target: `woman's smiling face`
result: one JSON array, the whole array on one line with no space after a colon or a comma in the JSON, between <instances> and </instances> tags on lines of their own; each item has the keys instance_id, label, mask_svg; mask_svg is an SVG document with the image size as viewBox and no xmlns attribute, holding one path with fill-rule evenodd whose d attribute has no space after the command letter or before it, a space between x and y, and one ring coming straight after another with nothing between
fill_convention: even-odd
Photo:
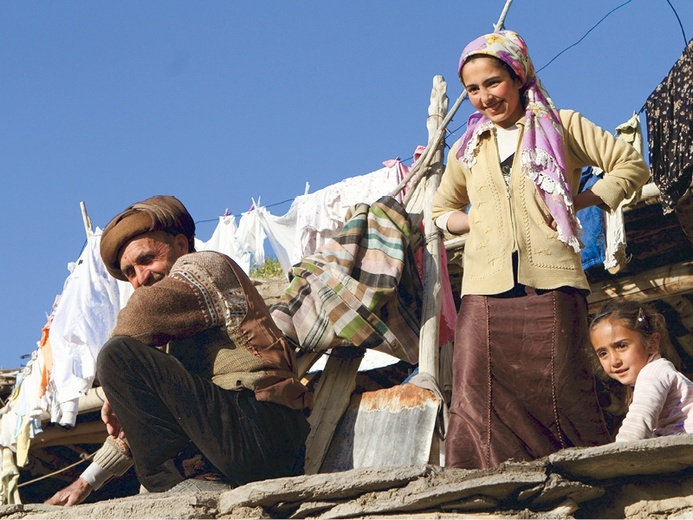
<instances>
[{"instance_id":1,"label":"woman's smiling face","mask_svg":"<svg viewBox=\"0 0 693 520\"><path fill-rule=\"evenodd\" d=\"M524 112L521 99L520 90L522 83L518 78L513 78L506 67L498 59L488 56L479 55L471 58L465 63L462 69L462 81L473 105L479 112L487 117L496 125L503 128L510 128L521 118Z\"/></svg>"}]
</instances>

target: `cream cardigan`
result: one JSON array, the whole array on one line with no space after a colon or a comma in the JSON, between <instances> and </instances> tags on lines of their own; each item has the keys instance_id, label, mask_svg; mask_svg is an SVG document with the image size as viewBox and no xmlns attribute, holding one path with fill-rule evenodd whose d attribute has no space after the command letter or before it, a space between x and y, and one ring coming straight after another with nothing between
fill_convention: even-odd
<instances>
[{"instance_id":1,"label":"cream cardigan","mask_svg":"<svg viewBox=\"0 0 693 520\"><path fill-rule=\"evenodd\" d=\"M589 286L581 266L580 255L558 239L558 234L550 226L551 218L533 183L521 173L519 158L519 142L511 174L510 188L508 196L498 157L498 148L491 130L481 135L474 165L469 169L456 158L460 140L450 150L444 175L434 199L433 216L437 218L453 210L464 210L471 203L469 213L470 231L465 248L462 294L494 295L509 290L515 285L511 253L518 252L518 282L538 289L554 289L565 285L589 291ZM650 175L646 164L635 148L600 128L575 111L560 110L566 148L567 175L572 193L577 193L582 169L588 166L597 166L608 173L590 188L612 211L623 200L645 183Z\"/></svg>"}]
</instances>

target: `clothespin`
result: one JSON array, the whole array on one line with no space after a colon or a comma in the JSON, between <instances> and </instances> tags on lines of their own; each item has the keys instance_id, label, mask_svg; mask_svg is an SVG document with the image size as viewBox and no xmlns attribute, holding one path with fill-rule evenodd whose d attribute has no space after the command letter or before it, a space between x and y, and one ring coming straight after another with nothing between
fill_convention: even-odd
<instances>
[{"instance_id":1,"label":"clothespin","mask_svg":"<svg viewBox=\"0 0 693 520\"><path fill-rule=\"evenodd\" d=\"M251 197L251 206L247 213L249 213L256 209L257 208L261 207L260 206L261 197L258 197L257 202L256 202L254 198Z\"/></svg>"}]
</instances>

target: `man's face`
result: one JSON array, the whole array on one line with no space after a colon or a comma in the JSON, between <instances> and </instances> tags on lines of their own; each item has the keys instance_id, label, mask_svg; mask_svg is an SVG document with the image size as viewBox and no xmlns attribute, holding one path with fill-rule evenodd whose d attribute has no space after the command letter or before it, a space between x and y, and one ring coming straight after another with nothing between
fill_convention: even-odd
<instances>
[{"instance_id":1,"label":"man's face","mask_svg":"<svg viewBox=\"0 0 693 520\"><path fill-rule=\"evenodd\" d=\"M177 259L188 252L188 242L186 237L181 234L174 236L162 231L146 233L133 238L126 243L120 258L120 267L123 274L135 289L144 286L152 285L165 277Z\"/></svg>"}]
</instances>

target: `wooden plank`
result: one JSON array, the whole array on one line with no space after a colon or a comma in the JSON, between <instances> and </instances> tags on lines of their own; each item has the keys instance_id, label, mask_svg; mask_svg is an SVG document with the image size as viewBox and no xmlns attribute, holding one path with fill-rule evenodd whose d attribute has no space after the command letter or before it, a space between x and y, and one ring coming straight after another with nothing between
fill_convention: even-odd
<instances>
[{"instance_id":1,"label":"wooden plank","mask_svg":"<svg viewBox=\"0 0 693 520\"><path fill-rule=\"evenodd\" d=\"M356 347L341 347L334 349L327 362L315 393L315 404L312 412L308 420L311 427L306 443L305 474L314 474L318 472L328 449L338 423L349 404L351 396L356 384L356 375L362 359L365 353L365 349Z\"/></svg>"},{"instance_id":2,"label":"wooden plank","mask_svg":"<svg viewBox=\"0 0 693 520\"><path fill-rule=\"evenodd\" d=\"M100 419L94 421L81 423L68 430L58 426L49 427L35 437L31 442L30 449L35 448L42 448L50 446L79 444L84 443L103 443L107 437L106 426Z\"/></svg>"},{"instance_id":3,"label":"wooden plank","mask_svg":"<svg viewBox=\"0 0 693 520\"><path fill-rule=\"evenodd\" d=\"M319 351L321 352L307 352L297 358L297 369L298 379L302 379L307 373L310 369L318 360L325 352Z\"/></svg>"},{"instance_id":4,"label":"wooden plank","mask_svg":"<svg viewBox=\"0 0 693 520\"><path fill-rule=\"evenodd\" d=\"M646 302L662 298L666 296L685 294L693 292L693 261L686 261L669 265L632 275L596 283L591 285L592 293L588 298L590 312L594 312L610 299L617 297L640 302Z\"/></svg>"}]
</instances>

